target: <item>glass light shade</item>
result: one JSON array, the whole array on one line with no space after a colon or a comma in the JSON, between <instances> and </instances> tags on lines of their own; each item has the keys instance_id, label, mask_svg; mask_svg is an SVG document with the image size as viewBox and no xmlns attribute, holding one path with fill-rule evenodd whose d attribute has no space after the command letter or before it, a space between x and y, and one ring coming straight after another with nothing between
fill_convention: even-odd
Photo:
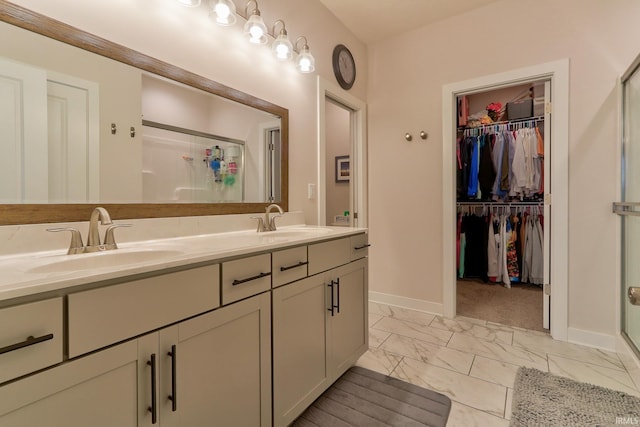
<instances>
[{"instance_id":1,"label":"glass light shade","mask_svg":"<svg viewBox=\"0 0 640 427\"><path fill-rule=\"evenodd\" d=\"M278 60L284 61L289 60L292 56L293 47L286 34L283 30L274 42L272 46L272 50Z\"/></svg>"},{"instance_id":2,"label":"glass light shade","mask_svg":"<svg viewBox=\"0 0 640 427\"><path fill-rule=\"evenodd\" d=\"M250 42L256 44L266 44L268 40L267 33L268 35L267 29L258 11L254 11L246 23L244 27L244 33L248 37Z\"/></svg>"},{"instance_id":3,"label":"glass light shade","mask_svg":"<svg viewBox=\"0 0 640 427\"><path fill-rule=\"evenodd\" d=\"M201 2L201 0L177 0L179 4L180 4L187 7L195 7L200 6Z\"/></svg>"},{"instance_id":4,"label":"glass light shade","mask_svg":"<svg viewBox=\"0 0 640 427\"><path fill-rule=\"evenodd\" d=\"M215 20L218 25L225 26L229 26L234 25L237 19L235 3L231 0L211 0L211 9L210 17Z\"/></svg>"},{"instance_id":5,"label":"glass light shade","mask_svg":"<svg viewBox=\"0 0 640 427\"><path fill-rule=\"evenodd\" d=\"M302 49L301 53L298 56L296 60L296 68L302 73L312 73L315 69L315 60L313 56L309 51L308 47Z\"/></svg>"}]
</instances>

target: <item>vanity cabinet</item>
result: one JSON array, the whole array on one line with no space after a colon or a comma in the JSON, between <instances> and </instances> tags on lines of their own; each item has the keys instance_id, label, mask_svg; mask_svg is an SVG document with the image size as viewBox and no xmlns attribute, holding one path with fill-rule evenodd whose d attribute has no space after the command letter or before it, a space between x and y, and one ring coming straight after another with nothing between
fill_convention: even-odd
<instances>
[{"instance_id":1,"label":"vanity cabinet","mask_svg":"<svg viewBox=\"0 0 640 427\"><path fill-rule=\"evenodd\" d=\"M72 358L86 353L167 325L213 309L220 306L220 288L219 265L215 264L129 281L124 283L68 294L68 333L69 357Z\"/></svg>"},{"instance_id":2,"label":"vanity cabinet","mask_svg":"<svg viewBox=\"0 0 640 427\"><path fill-rule=\"evenodd\" d=\"M139 426L159 425L163 427L219 425L230 426L271 426L271 383L270 298L268 293L264 293L139 338L139 391L138 402Z\"/></svg>"},{"instance_id":3,"label":"vanity cabinet","mask_svg":"<svg viewBox=\"0 0 640 427\"><path fill-rule=\"evenodd\" d=\"M0 383L7 381L40 369L62 362L63 358L63 300L59 297L36 302L0 309Z\"/></svg>"},{"instance_id":4,"label":"vanity cabinet","mask_svg":"<svg viewBox=\"0 0 640 427\"><path fill-rule=\"evenodd\" d=\"M55 367L20 380L0 387L0 427L58 426L71 427L133 427L137 426L137 392L138 362L137 341L133 340Z\"/></svg>"},{"instance_id":5,"label":"vanity cabinet","mask_svg":"<svg viewBox=\"0 0 640 427\"><path fill-rule=\"evenodd\" d=\"M309 277L277 288L272 291L273 307L272 325L273 343L273 382L274 426L287 426L298 416L357 360L368 348L367 319L367 258L350 262L351 257L350 238L316 244L309 246L309 271L323 271Z\"/></svg>"},{"instance_id":6,"label":"vanity cabinet","mask_svg":"<svg viewBox=\"0 0 640 427\"><path fill-rule=\"evenodd\" d=\"M272 285L274 288L303 278L307 276L308 268L308 264L307 246L301 246L278 251L272 253L272 273L273 271Z\"/></svg>"},{"instance_id":7,"label":"vanity cabinet","mask_svg":"<svg viewBox=\"0 0 640 427\"><path fill-rule=\"evenodd\" d=\"M293 245L278 250L225 259L209 264L203 263L106 282L88 283L83 287L72 289L60 296L0 309L0 348L10 348L0 358L0 427L62 426L67 427L187 427L212 425L264 427L288 425L365 353L368 345L367 322L367 234L361 234L314 243ZM48 338L32 345L30 336Z\"/></svg>"},{"instance_id":8,"label":"vanity cabinet","mask_svg":"<svg viewBox=\"0 0 640 427\"><path fill-rule=\"evenodd\" d=\"M271 254L262 254L225 262L222 265L222 298L223 304L228 304L250 296L269 290L271 287Z\"/></svg>"}]
</instances>

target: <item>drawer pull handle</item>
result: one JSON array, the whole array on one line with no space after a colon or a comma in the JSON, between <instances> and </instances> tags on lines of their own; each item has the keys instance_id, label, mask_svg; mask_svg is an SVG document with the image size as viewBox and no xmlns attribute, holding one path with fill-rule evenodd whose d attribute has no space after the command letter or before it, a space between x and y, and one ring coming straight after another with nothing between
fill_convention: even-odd
<instances>
[{"instance_id":1,"label":"drawer pull handle","mask_svg":"<svg viewBox=\"0 0 640 427\"><path fill-rule=\"evenodd\" d=\"M292 269L300 267L306 265L310 264L309 263L308 261L301 261L297 263L297 264L289 266L281 266L280 269L281 272L287 271Z\"/></svg>"},{"instance_id":2,"label":"drawer pull handle","mask_svg":"<svg viewBox=\"0 0 640 427\"><path fill-rule=\"evenodd\" d=\"M157 408L157 394L156 371L157 367L156 362L156 354L151 354L150 359L147 363L151 368L151 406L147 408L150 413L151 411L152 420L152 424L157 424L157 417L158 413Z\"/></svg>"},{"instance_id":3,"label":"drawer pull handle","mask_svg":"<svg viewBox=\"0 0 640 427\"><path fill-rule=\"evenodd\" d=\"M244 279L239 279L233 280L232 285L234 286L248 282L266 277L271 275L271 272L262 272L255 276L254 276Z\"/></svg>"},{"instance_id":4,"label":"drawer pull handle","mask_svg":"<svg viewBox=\"0 0 640 427\"><path fill-rule=\"evenodd\" d=\"M361 250L367 248L371 246L371 244L367 244L363 245L354 247L354 250Z\"/></svg>"},{"instance_id":5,"label":"drawer pull handle","mask_svg":"<svg viewBox=\"0 0 640 427\"><path fill-rule=\"evenodd\" d=\"M331 282L327 285L330 289L331 296L330 307L329 309L326 309L331 312L331 316L334 317L335 315L335 307L334 287L334 282L332 279Z\"/></svg>"},{"instance_id":6,"label":"drawer pull handle","mask_svg":"<svg viewBox=\"0 0 640 427\"><path fill-rule=\"evenodd\" d=\"M335 283L337 286L337 306L336 304L337 313L340 313L340 278L337 278L335 282Z\"/></svg>"},{"instance_id":7,"label":"drawer pull handle","mask_svg":"<svg viewBox=\"0 0 640 427\"><path fill-rule=\"evenodd\" d=\"M0 348L0 355L6 353L14 351L23 348L36 344L53 339L54 335L52 333L42 336L36 338L30 335L25 341Z\"/></svg>"},{"instance_id":8,"label":"drawer pull handle","mask_svg":"<svg viewBox=\"0 0 640 427\"><path fill-rule=\"evenodd\" d=\"M175 344L171 346L171 351L167 353L171 358L171 374L172 379L171 388L171 395L167 397L172 403L172 412L175 412L177 409L177 396L176 367L177 357L176 348Z\"/></svg>"}]
</instances>

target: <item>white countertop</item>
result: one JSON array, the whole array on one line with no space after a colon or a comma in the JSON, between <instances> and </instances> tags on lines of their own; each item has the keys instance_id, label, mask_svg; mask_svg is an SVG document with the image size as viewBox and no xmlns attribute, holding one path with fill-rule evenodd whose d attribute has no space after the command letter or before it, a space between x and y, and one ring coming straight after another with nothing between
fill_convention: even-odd
<instances>
[{"instance_id":1,"label":"white countertop","mask_svg":"<svg viewBox=\"0 0 640 427\"><path fill-rule=\"evenodd\" d=\"M0 256L0 301L29 296L46 292L57 291L72 287L100 281L110 280L167 269L183 267L192 264L214 262L226 258L247 255L251 253L276 250L281 248L363 233L366 229L339 227L296 226L279 227L277 231L260 233L250 230L206 234L122 243L117 250L75 255L67 255L65 249Z\"/></svg>"}]
</instances>

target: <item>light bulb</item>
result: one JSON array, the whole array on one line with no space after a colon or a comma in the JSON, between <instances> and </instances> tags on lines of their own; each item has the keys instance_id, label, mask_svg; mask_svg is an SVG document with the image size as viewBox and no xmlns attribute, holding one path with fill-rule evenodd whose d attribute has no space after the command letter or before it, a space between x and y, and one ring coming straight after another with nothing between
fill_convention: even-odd
<instances>
[{"instance_id":1,"label":"light bulb","mask_svg":"<svg viewBox=\"0 0 640 427\"><path fill-rule=\"evenodd\" d=\"M215 19L216 24L223 26L230 26L236 23L236 16L235 5L232 0L212 0L211 3L212 7L210 15L210 18Z\"/></svg>"},{"instance_id":2,"label":"light bulb","mask_svg":"<svg viewBox=\"0 0 640 427\"><path fill-rule=\"evenodd\" d=\"M215 8L215 12L217 16L219 21L226 22L228 22L228 20L230 13L230 9L227 5L220 3L218 4L217 4Z\"/></svg>"},{"instance_id":3,"label":"light bulb","mask_svg":"<svg viewBox=\"0 0 640 427\"><path fill-rule=\"evenodd\" d=\"M272 46L272 50L277 59L283 61L288 60L291 58L293 50L293 46L291 42L288 37L284 21L278 19L273 27L273 32L274 36L276 33L275 29L277 25L281 23L282 27L277 36Z\"/></svg>"},{"instance_id":4,"label":"light bulb","mask_svg":"<svg viewBox=\"0 0 640 427\"><path fill-rule=\"evenodd\" d=\"M250 27L249 33L250 33L251 40L258 40L262 37L264 33L262 29L258 26L253 25L255 26Z\"/></svg>"},{"instance_id":5,"label":"light bulb","mask_svg":"<svg viewBox=\"0 0 640 427\"><path fill-rule=\"evenodd\" d=\"M258 44L263 44L267 43L268 39L266 35L267 31L265 24L260 16L259 11L255 10L254 9L254 13L250 16L249 20L245 24L244 31L248 38L251 43Z\"/></svg>"},{"instance_id":6,"label":"light bulb","mask_svg":"<svg viewBox=\"0 0 640 427\"><path fill-rule=\"evenodd\" d=\"M280 44L275 48L276 53L276 57L279 59L287 59L289 56L290 51L288 47L284 44Z\"/></svg>"}]
</instances>

